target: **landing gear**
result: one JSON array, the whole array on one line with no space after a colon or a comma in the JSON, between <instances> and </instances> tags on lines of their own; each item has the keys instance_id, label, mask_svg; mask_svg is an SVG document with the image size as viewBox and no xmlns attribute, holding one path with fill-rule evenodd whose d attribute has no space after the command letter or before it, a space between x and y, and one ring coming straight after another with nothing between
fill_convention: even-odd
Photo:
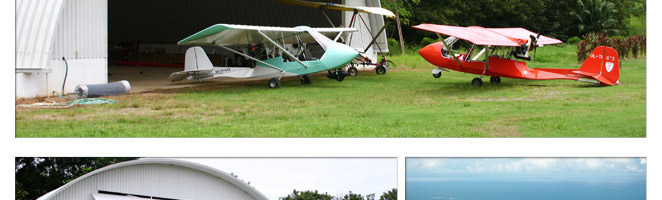
<instances>
[{"instance_id":1,"label":"landing gear","mask_svg":"<svg viewBox=\"0 0 662 200\"><path fill-rule=\"evenodd\" d=\"M492 83L499 84L501 81L500 77L490 77L490 82Z\"/></svg>"},{"instance_id":2,"label":"landing gear","mask_svg":"<svg viewBox=\"0 0 662 200\"><path fill-rule=\"evenodd\" d=\"M279 88L281 84L279 78L273 78L269 80L269 84L268 84L270 88Z\"/></svg>"},{"instance_id":3,"label":"landing gear","mask_svg":"<svg viewBox=\"0 0 662 200\"><path fill-rule=\"evenodd\" d=\"M335 71L329 71L329 75L328 73L327 78L334 79L338 81L339 82L343 81L345 77L349 75L349 73L342 70L337 70Z\"/></svg>"},{"instance_id":4,"label":"landing gear","mask_svg":"<svg viewBox=\"0 0 662 200\"><path fill-rule=\"evenodd\" d=\"M357 68L352 65L352 66L348 68L348 72L350 76L355 76L359 73L358 72Z\"/></svg>"},{"instance_id":5,"label":"landing gear","mask_svg":"<svg viewBox=\"0 0 662 200\"><path fill-rule=\"evenodd\" d=\"M478 78L474 78L471 83L473 86L482 86L483 84L483 83L482 79Z\"/></svg>"},{"instance_id":6,"label":"landing gear","mask_svg":"<svg viewBox=\"0 0 662 200\"><path fill-rule=\"evenodd\" d=\"M342 82L343 81L345 77L349 75L349 74L350 73L340 70L335 73L337 73L336 77L337 75L336 79L338 82Z\"/></svg>"},{"instance_id":7,"label":"landing gear","mask_svg":"<svg viewBox=\"0 0 662 200\"><path fill-rule=\"evenodd\" d=\"M300 80L302 85L308 85L312 83L312 79L307 75L302 75L301 77L300 75Z\"/></svg>"},{"instance_id":8,"label":"landing gear","mask_svg":"<svg viewBox=\"0 0 662 200\"><path fill-rule=\"evenodd\" d=\"M432 74L434 78L440 78L442 74L440 73L442 72L437 72L439 73Z\"/></svg>"},{"instance_id":9,"label":"landing gear","mask_svg":"<svg viewBox=\"0 0 662 200\"><path fill-rule=\"evenodd\" d=\"M386 72L386 68L383 66L377 66L375 70L376 70L376 73L382 75L380 74L385 74Z\"/></svg>"}]
</instances>

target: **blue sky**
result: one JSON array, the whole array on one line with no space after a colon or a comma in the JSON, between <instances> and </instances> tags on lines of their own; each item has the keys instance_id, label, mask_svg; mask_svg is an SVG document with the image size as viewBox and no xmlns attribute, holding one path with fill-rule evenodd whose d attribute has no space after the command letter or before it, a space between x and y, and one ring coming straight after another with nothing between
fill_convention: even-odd
<instances>
[{"instance_id":1,"label":"blue sky","mask_svg":"<svg viewBox=\"0 0 662 200\"><path fill-rule=\"evenodd\" d=\"M640 181L646 179L646 158L641 158L406 158L406 175L407 181L433 181L456 180L501 180L554 181L614 181L618 182L625 181Z\"/></svg>"}]
</instances>

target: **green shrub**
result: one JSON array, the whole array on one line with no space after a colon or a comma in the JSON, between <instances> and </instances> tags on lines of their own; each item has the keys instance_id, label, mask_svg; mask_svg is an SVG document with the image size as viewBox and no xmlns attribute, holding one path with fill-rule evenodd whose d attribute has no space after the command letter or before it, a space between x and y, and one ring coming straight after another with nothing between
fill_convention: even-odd
<instances>
[{"instance_id":1,"label":"green shrub","mask_svg":"<svg viewBox=\"0 0 662 200\"><path fill-rule=\"evenodd\" d=\"M568 39L567 43L570 44L571 44L575 45L580 43L581 41L581 39L579 37L575 36L573 37L569 39Z\"/></svg>"},{"instance_id":2,"label":"green shrub","mask_svg":"<svg viewBox=\"0 0 662 200\"><path fill-rule=\"evenodd\" d=\"M427 37L424 37L421 42L421 43L423 46L431 44L437 42L438 40Z\"/></svg>"}]
</instances>

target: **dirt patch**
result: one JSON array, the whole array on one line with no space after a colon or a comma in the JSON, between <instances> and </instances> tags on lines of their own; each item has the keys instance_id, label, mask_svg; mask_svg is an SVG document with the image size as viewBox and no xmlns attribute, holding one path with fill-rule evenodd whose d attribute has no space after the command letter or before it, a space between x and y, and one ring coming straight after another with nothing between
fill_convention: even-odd
<instances>
[{"instance_id":1,"label":"dirt patch","mask_svg":"<svg viewBox=\"0 0 662 200\"><path fill-rule=\"evenodd\" d=\"M518 97L514 98L496 98L478 99L470 99L467 101L483 102L485 101L489 102L493 102L510 101L535 101L532 99Z\"/></svg>"}]
</instances>

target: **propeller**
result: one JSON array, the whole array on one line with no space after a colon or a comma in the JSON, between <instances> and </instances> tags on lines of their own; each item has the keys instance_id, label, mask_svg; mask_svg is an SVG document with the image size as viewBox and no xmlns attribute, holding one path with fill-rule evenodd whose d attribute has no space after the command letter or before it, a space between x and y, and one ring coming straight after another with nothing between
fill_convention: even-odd
<instances>
[{"instance_id":1,"label":"propeller","mask_svg":"<svg viewBox=\"0 0 662 200\"><path fill-rule=\"evenodd\" d=\"M537 43L541 35L540 32L541 32L539 28L536 38L532 35L530 35L530 39L532 40L531 44L530 49L529 51L533 50L534 52L533 58L535 61L536 50L537 52L537 45L538 47Z\"/></svg>"}]
</instances>

